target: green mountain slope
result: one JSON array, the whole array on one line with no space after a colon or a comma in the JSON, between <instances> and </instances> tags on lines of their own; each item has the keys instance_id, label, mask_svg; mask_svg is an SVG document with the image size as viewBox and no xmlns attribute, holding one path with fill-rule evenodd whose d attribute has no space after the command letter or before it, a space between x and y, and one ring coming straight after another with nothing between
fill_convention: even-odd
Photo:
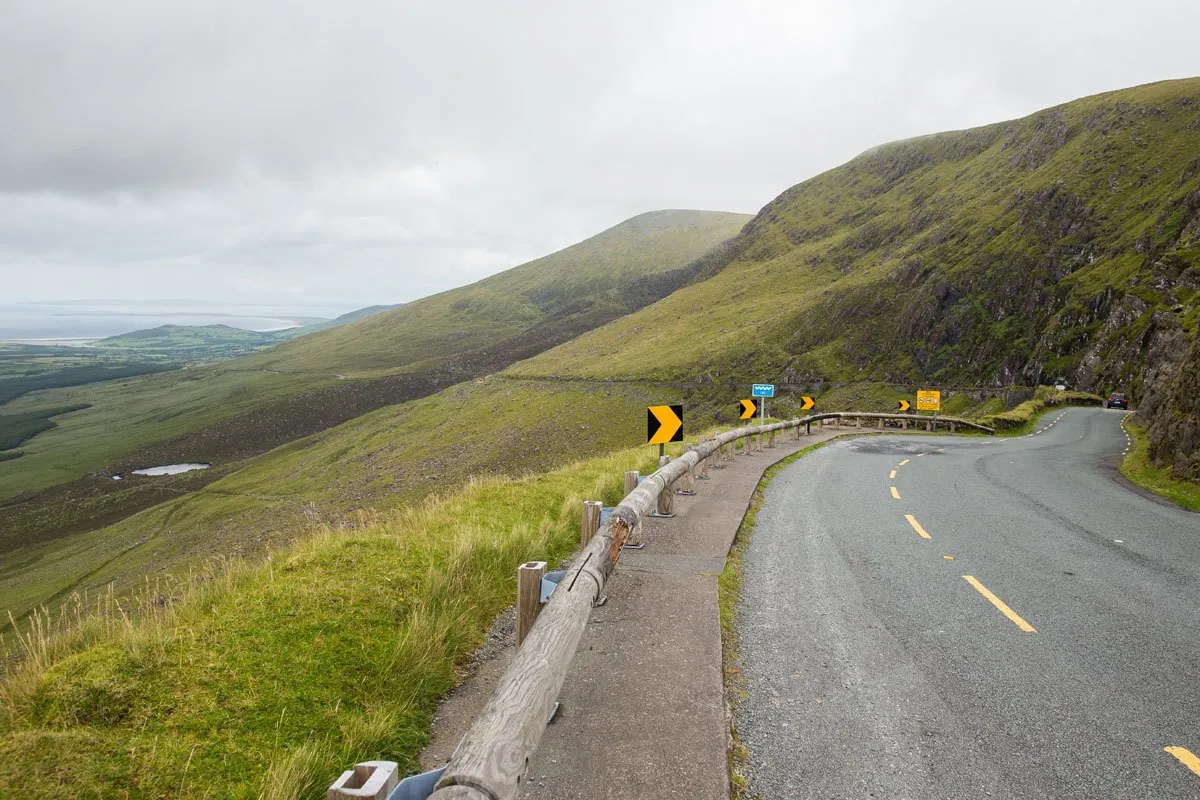
<instances>
[{"instance_id":1,"label":"green mountain slope","mask_svg":"<svg viewBox=\"0 0 1200 800\"><path fill-rule=\"evenodd\" d=\"M306 337L249 362L260 368L287 371L336 371L345 374L392 369L439 358L462 361L469 350L540 331L557 340L556 326L577 333L658 299L691 279L685 265L735 234L751 217L721 212L670 210L642 214L573 246L470 285L426 298L319 337ZM577 320L579 324L564 327L563 320Z\"/></svg>"},{"instance_id":2,"label":"green mountain slope","mask_svg":"<svg viewBox=\"0 0 1200 800\"><path fill-rule=\"evenodd\" d=\"M812 387L830 381L870 379L901 383L992 385L1034 384L1061 373L1086 390L1125 387L1137 397L1159 351L1175 336L1191 336L1197 318L1200 188L1200 78L1160 83L1085 98L1015 121L885 145L786 191L765 207L732 243L716 274L648 308L512 368L519 376L766 380Z\"/></svg>"},{"instance_id":3,"label":"green mountain slope","mask_svg":"<svg viewBox=\"0 0 1200 800\"><path fill-rule=\"evenodd\" d=\"M420 300L345 326L304 336L270 353L134 379L27 395L4 407L5 415L76 408L55 418L56 427L21 443L22 458L0 462L0 556L21 548L53 547L59 539L77 537L222 478L269 450L338 425L379 408L423 397L459 382L494 371L662 297L697 276L705 263L700 257L741 228L748 216L710 212L667 211L641 215L581 244L468 287ZM208 462L214 468L163 480L139 481L127 475L134 468L186 461ZM351 376L354 367L371 370L370 375Z\"/></svg>"}]
</instances>

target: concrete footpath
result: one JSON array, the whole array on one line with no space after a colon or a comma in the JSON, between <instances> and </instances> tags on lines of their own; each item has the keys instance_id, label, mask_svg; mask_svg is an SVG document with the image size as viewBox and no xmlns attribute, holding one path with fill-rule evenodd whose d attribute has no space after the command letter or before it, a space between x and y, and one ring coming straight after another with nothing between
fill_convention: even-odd
<instances>
[{"instance_id":1,"label":"concrete footpath","mask_svg":"<svg viewBox=\"0 0 1200 800\"><path fill-rule=\"evenodd\" d=\"M727 762L728 726L723 691L718 579L737 531L764 471L770 466L806 446L859 430L815 428L810 436L783 435L777 446L724 463L714 456L707 481L697 481L696 496L675 495L674 519L645 519L641 537L645 550L625 550L605 590L608 602L594 610L559 698L562 706L532 759L521 796L530 800L598 800L602 798L686 798L690 800L727 800L729 793ZM441 705L434 726L434 739L421 758L427 769L443 765L484 704L515 650L510 624L490 638L467 680Z\"/></svg>"}]
</instances>

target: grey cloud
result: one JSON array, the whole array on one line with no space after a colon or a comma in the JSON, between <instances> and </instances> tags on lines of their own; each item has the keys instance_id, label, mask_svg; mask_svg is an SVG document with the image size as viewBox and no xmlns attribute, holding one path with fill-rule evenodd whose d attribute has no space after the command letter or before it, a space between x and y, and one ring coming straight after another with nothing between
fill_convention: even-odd
<instances>
[{"instance_id":1,"label":"grey cloud","mask_svg":"<svg viewBox=\"0 0 1200 800\"><path fill-rule=\"evenodd\" d=\"M1193 36L1200 10L1193 2L1099 3L825 3L765 2L448 3L371 0L338 4L308 0L211 0L202 4L153 0L0 0L0 274L13 297L51 297L61 289L39 279L47 268L90 296L203 296L268 301L274 292L367 303L406 300L476 278L578 240L641 211L670 206L754 211L787 187L884 141L1013 117L1085 94L1196 72Z\"/></svg>"}]
</instances>

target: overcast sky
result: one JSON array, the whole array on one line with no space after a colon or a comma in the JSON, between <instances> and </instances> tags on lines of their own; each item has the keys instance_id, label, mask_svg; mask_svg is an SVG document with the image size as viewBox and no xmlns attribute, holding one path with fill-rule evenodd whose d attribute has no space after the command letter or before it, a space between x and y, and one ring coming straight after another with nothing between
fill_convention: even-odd
<instances>
[{"instance_id":1,"label":"overcast sky","mask_svg":"<svg viewBox=\"0 0 1200 800\"><path fill-rule=\"evenodd\" d=\"M580 240L639 212L662 208L700 208L755 212L783 190L884 141L1011 118L1084 95L1157 80L1200 74L1199 2L992 2L893 2L566 2L406 2L402 0L0 0L0 300L178 297L260 303L343 303L346 307L408 300L482 277Z\"/></svg>"}]
</instances>

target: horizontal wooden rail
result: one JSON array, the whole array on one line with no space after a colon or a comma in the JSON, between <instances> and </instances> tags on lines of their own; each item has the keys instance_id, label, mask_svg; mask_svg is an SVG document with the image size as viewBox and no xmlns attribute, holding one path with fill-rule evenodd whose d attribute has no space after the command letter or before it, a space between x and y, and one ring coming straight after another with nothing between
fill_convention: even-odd
<instances>
[{"instance_id":1,"label":"horizontal wooden rail","mask_svg":"<svg viewBox=\"0 0 1200 800\"><path fill-rule=\"evenodd\" d=\"M621 554L622 545L639 530L643 518L655 509L660 495L701 462L737 440L832 419L857 418L905 418L929 421L930 416L829 412L776 423L735 429L705 440L644 479L629 492L587 544L544 607L484 709L458 747L437 784L431 800L511 800L516 797L533 754L543 734L592 611ZM955 419L956 423L987 430L982 426Z\"/></svg>"},{"instance_id":2,"label":"horizontal wooden rail","mask_svg":"<svg viewBox=\"0 0 1200 800\"><path fill-rule=\"evenodd\" d=\"M845 419L875 419L908 421L930 423L934 425L950 425L961 426L991 434L996 433L993 428L962 418L941 416L935 417L901 413L851 412L832 412L826 416L835 416Z\"/></svg>"}]
</instances>

